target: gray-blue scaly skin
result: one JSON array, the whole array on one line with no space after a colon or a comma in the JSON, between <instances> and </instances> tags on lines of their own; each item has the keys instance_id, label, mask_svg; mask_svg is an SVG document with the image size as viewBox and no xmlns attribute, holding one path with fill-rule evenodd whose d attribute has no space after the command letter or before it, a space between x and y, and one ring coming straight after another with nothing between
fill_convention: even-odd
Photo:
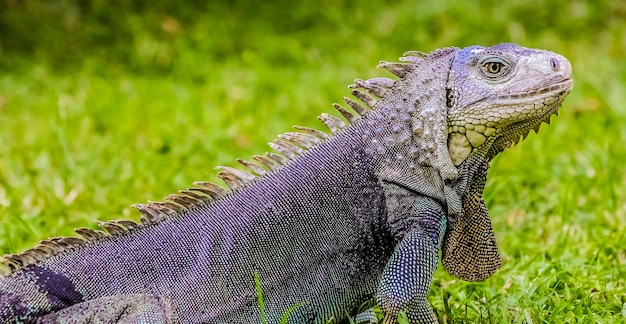
<instances>
[{"instance_id":1,"label":"gray-blue scaly skin","mask_svg":"<svg viewBox=\"0 0 626 324\"><path fill-rule=\"evenodd\" d=\"M239 161L259 176L227 167L219 174L232 190L228 191L206 183L166 198L164 202L136 206L142 213L142 225L126 221L113 221L101 224L109 233L83 229L77 230L83 239L60 238L47 240L33 249L1 259L12 271L0 279L0 322L56 322L255 323L261 322L254 277L257 273L261 281L268 323L278 322L286 309L301 303L289 316L289 323L325 323L330 319L343 320L365 302L374 299L383 311L386 324L395 322L400 311L406 311L411 323L436 323L435 315L426 300L441 249L443 264L449 272L465 280L484 280L501 265L487 211L481 196L490 159L555 113L571 87L571 67L566 59L551 52L527 49L513 44L503 44L488 48L442 49L427 55L415 52L405 54L406 64L384 63L380 64L401 78L357 80L352 88L363 88L380 99L358 92L353 93L373 109L367 109L347 99L358 115L337 108L351 122L349 126L326 114L319 117L335 133L331 136L303 127L299 133L286 133L271 145L282 155L254 156L255 163Z\"/></svg>"}]
</instances>

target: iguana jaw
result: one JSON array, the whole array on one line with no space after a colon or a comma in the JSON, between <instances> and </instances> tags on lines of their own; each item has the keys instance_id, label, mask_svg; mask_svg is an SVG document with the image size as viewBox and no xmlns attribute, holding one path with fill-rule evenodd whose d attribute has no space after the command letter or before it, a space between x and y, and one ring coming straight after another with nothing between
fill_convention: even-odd
<instances>
[{"instance_id":1,"label":"iguana jaw","mask_svg":"<svg viewBox=\"0 0 626 324\"><path fill-rule=\"evenodd\" d=\"M524 139L531 130L539 131L540 125L544 122L549 124L552 115L558 115L558 110L561 106L563 100L571 90L574 81L570 79L525 94L511 95L507 97L526 98L534 93L541 93L534 100L523 105L518 105L505 98L497 99L493 102L500 107L492 115L481 119L473 118L456 119L449 123L448 132L448 147L451 158L455 166L459 165L473 152L480 150L482 145L492 137L496 137L505 134L510 138L510 144L518 143L521 135Z\"/></svg>"},{"instance_id":2,"label":"iguana jaw","mask_svg":"<svg viewBox=\"0 0 626 324\"><path fill-rule=\"evenodd\" d=\"M455 119L449 123L448 132L448 147L451 158L455 166L459 165L473 152L479 150L484 143L489 142L489 138L503 134L511 135L510 144L517 143L522 135L524 139L531 130L539 131L540 124L544 122L549 124L552 115L558 115L558 111L566 95L571 91L573 82L570 78L561 82L523 94L504 96L493 101L498 108L491 116L480 118L471 118ZM533 101L520 105L511 102L510 97L527 98L534 93L539 93Z\"/></svg>"},{"instance_id":3,"label":"iguana jaw","mask_svg":"<svg viewBox=\"0 0 626 324\"><path fill-rule=\"evenodd\" d=\"M499 55L498 51L490 49L476 49L464 58L464 63L455 65L457 70L451 74L451 78L463 73L469 74L472 82L457 84L450 82L448 98L448 148L453 164L458 167L471 153L491 151L490 156L496 155L488 147L498 138L502 136L506 137L498 140L498 152L519 141L520 137L525 138L531 129L538 131L542 122L550 123L551 114L557 114L563 100L573 87L572 68L569 62L561 56L541 51L518 51L519 57L507 55ZM506 63L509 74L503 74L501 78L482 78L486 73L480 69L487 60ZM507 144L500 148L502 143Z\"/></svg>"}]
</instances>

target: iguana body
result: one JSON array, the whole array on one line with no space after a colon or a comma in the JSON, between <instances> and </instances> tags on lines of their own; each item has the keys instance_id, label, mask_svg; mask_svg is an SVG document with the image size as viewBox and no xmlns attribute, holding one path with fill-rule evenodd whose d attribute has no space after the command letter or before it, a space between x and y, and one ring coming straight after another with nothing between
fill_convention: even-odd
<instances>
[{"instance_id":1,"label":"iguana body","mask_svg":"<svg viewBox=\"0 0 626 324\"><path fill-rule=\"evenodd\" d=\"M352 88L364 88L380 100L355 90L353 94L373 109L366 109L347 98L356 115L336 105L351 125L325 114L319 118L333 131L332 135L302 127L298 133L286 133L270 145L282 155L255 156L256 163L239 161L259 176L226 167L219 175L232 190L227 191L207 182L166 198L164 202L136 206L142 213L142 225L127 221L112 221L101 224L109 233L83 229L76 230L83 238L53 238L21 254L4 256L3 263L11 268L11 273L0 279L0 321L5 322L82 322L261 323L254 276L260 277L268 323L276 323L290 306L301 304L289 314L289 323L325 323L330 319L341 320L372 298L381 306L387 323L394 322L400 310L406 311L411 323L436 323L436 319L426 299L441 248L444 267L452 274L467 280L484 280L501 265L488 214L481 197L489 160L554 114L572 86L570 64L564 57L545 51L526 49L513 44L503 44L488 48L442 49L427 55L416 52L406 53L405 63L380 63L400 78L396 80L387 79L357 80Z\"/></svg>"}]
</instances>

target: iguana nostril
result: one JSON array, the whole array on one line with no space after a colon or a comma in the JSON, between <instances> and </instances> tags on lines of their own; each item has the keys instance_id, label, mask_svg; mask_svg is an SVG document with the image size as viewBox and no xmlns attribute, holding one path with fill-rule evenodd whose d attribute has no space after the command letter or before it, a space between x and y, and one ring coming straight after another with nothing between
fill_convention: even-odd
<instances>
[{"instance_id":1,"label":"iguana nostril","mask_svg":"<svg viewBox=\"0 0 626 324\"><path fill-rule=\"evenodd\" d=\"M560 65L557 59L555 58L551 58L550 60L550 64L553 71L555 71L555 72L560 70Z\"/></svg>"}]
</instances>

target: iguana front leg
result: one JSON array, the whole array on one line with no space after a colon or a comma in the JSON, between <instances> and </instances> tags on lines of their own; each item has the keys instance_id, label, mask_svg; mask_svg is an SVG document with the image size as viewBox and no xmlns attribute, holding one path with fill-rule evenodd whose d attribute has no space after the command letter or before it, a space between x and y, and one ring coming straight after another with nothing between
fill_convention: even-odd
<instances>
[{"instance_id":1,"label":"iguana front leg","mask_svg":"<svg viewBox=\"0 0 626 324\"><path fill-rule=\"evenodd\" d=\"M98 298L79 303L46 315L37 319L37 323L108 323L112 324L117 323L152 323L156 324L163 323L169 324L178 322L174 316L170 305L162 299L156 296L147 294L133 294L129 295L115 295Z\"/></svg>"},{"instance_id":2,"label":"iguana front leg","mask_svg":"<svg viewBox=\"0 0 626 324\"><path fill-rule=\"evenodd\" d=\"M437 323L436 317L426 298L429 292L433 276L438 264L438 252L441 240L445 231L446 217L444 210L440 204L429 198L417 195L406 189L393 185L389 185L391 191L387 191L388 221L394 235L399 241L392 256L384 268L379 285L376 300L384 315L384 324L397 323L397 318L400 311L405 311L411 323Z\"/></svg>"},{"instance_id":3,"label":"iguana front leg","mask_svg":"<svg viewBox=\"0 0 626 324\"><path fill-rule=\"evenodd\" d=\"M426 299L429 291L434 271L437 267L438 259L437 250L431 239L418 228L411 231L397 247L392 257L388 262L383 272L378 291L377 302L385 315L385 324L397 323L397 317L400 311L405 311L411 323L437 323L435 315Z\"/></svg>"}]
</instances>

